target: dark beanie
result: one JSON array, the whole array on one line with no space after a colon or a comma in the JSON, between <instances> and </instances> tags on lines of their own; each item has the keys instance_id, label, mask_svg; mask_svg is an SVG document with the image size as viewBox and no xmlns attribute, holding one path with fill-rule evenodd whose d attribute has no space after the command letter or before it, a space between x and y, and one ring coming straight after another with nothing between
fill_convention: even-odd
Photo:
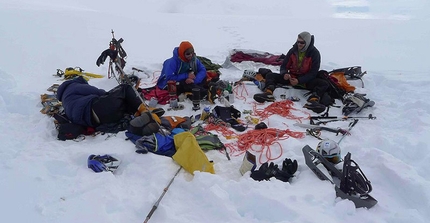
<instances>
[{"instance_id":1,"label":"dark beanie","mask_svg":"<svg viewBox=\"0 0 430 223\"><path fill-rule=\"evenodd\" d=\"M300 51L302 52L306 51L308 48L311 42L311 34L309 32L305 31L303 32L301 32L298 36L306 42L304 43L306 43L304 48Z\"/></svg>"}]
</instances>

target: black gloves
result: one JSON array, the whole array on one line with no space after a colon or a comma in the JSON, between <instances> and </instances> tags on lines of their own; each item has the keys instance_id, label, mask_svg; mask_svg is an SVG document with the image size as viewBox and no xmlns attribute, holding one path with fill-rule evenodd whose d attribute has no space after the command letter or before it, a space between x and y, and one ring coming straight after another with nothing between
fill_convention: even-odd
<instances>
[{"instance_id":1,"label":"black gloves","mask_svg":"<svg viewBox=\"0 0 430 223\"><path fill-rule=\"evenodd\" d=\"M278 166L271 162L270 165L266 162L267 163L263 163L258 170L256 170L252 171L250 177L257 181L265 180L269 180L271 177L275 176L276 171L278 170Z\"/></svg>"},{"instance_id":2,"label":"black gloves","mask_svg":"<svg viewBox=\"0 0 430 223\"><path fill-rule=\"evenodd\" d=\"M287 158L283 161L282 167L282 171L286 172L292 175L296 172L298 168L298 164L296 160L292 161L291 159Z\"/></svg>"},{"instance_id":3,"label":"black gloves","mask_svg":"<svg viewBox=\"0 0 430 223\"><path fill-rule=\"evenodd\" d=\"M251 178L258 181L264 180L268 180L272 177L276 177L275 178L284 182L288 182L291 177L293 177L298 168L298 164L296 160L292 161L291 159L287 158L283 161L282 168L283 169L279 169L277 165L272 162L270 164L266 162L267 163L263 163L259 169L251 172Z\"/></svg>"},{"instance_id":4,"label":"black gloves","mask_svg":"<svg viewBox=\"0 0 430 223\"><path fill-rule=\"evenodd\" d=\"M287 182L288 182L289 179L295 175L293 174L297 171L298 167L298 164L296 160L292 161L291 159L287 158L283 161L282 167L282 171L278 169L277 173L275 174L275 178L282 181Z\"/></svg>"}]
</instances>

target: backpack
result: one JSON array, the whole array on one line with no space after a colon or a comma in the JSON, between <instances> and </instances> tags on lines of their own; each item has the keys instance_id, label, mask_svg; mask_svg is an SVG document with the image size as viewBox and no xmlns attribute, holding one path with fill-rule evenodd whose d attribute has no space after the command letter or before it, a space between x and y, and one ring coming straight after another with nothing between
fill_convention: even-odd
<instances>
[{"instance_id":1,"label":"backpack","mask_svg":"<svg viewBox=\"0 0 430 223\"><path fill-rule=\"evenodd\" d=\"M324 70L319 70L321 71L318 71L317 77L325 80L329 83L329 87L327 90L328 95L333 99L338 99L342 100L344 95L349 92L353 92L356 88L348 84L344 75L344 72L328 72Z\"/></svg>"},{"instance_id":2,"label":"backpack","mask_svg":"<svg viewBox=\"0 0 430 223\"><path fill-rule=\"evenodd\" d=\"M199 59L201 63L202 63L206 70L206 77L204 85L205 87L209 87L209 83L218 81L220 78L221 72L218 70L223 67L222 66L218 64L213 63L211 60L205 57L199 56L197 56L197 59Z\"/></svg>"},{"instance_id":3,"label":"backpack","mask_svg":"<svg viewBox=\"0 0 430 223\"><path fill-rule=\"evenodd\" d=\"M56 127L58 131L57 139L63 141L68 140L72 140L76 139L81 135L90 135L94 133L95 132L94 128L84 126L77 124L71 122L65 114L54 113L53 116L55 120Z\"/></svg>"},{"instance_id":4,"label":"backpack","mask_svg":"<svg viewBox=\"0 0 430 223\"><path fill-rule=\"evenodd\" d=\"M222 73L218 70L223 67L222 66L218 64L213 63L210 59L201 56L197 56L197 57L203 65L207 71L212 71L218 74L219 77L221 74Z\"/></svg>"}]
</instances>

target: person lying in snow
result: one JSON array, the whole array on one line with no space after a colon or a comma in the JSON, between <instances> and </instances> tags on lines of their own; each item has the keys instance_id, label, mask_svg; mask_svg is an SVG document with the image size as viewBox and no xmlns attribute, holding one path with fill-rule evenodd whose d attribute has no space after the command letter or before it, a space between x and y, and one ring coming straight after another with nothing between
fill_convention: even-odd
<instances>
[{"instance_id":1,"label":"person lying in snow","mask_svg":"<svg viewBox=\"0 0 430 223\"><path fill-rule=\"evenodd\" d=\"M192 88L196 88L200 89L200 94L201 98L207 94L207 90L204 86L206 79L206 70L204 66L201 62L196 56L193 45L187 41L182 41L179 46L174 48L172 57L164 61L163 66L160 77L157 82L157 87L163 90L167 90L168 86L168 81L176 81L177 93L178 95L185 92L192 92Z\"/></svg>"},{"instance_id":2,"label":"person lying in snow","mask_svg":"<svg viewBox=\"0 0 430 223\"><path fill-rule=\"evenodd\" d=\"M57 99L61 101L68 119L73 123L84 126L95 127L105 124L112 123L116 123L123 119L126 114L134 115L136 116L145 111L146 111L146 107L136 94L132 86L125 84L121 84L107 92L105 90L89 85L87 81L81 76L77 77L77 78L63 82L58 88L57 95ZM159 117L153 116L155 119Z\"/></svg>"},{"instance_id":3,"label":"person lying in snow","mask_svg":"<svg viewBox=\"0 0 430 223\"><path fill-rule=\"evenodd\" d=\"M265 85L263 89L264 93L254 95L254 99L259 102L267 101L272 102L274 101L273 91L275 90L276 86L283 85L290 85L296 88L302 88L310 90L312 94L308 97L308 102L319 103L321 97L322 99L329 86L329 83L323 79L317 77L320 66L321 58L320 53L314 45L314 36L305 31L299 34L296 41L292 47L287 53L281 66L280 67L280 74L270 72L265 75Z\"/></svg>"}]
</instances>

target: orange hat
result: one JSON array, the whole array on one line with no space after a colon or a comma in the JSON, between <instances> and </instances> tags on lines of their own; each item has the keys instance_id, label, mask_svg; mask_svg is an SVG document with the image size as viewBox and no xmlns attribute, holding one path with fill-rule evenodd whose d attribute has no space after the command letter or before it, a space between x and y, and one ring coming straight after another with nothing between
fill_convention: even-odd
<instances>
[{"instance_id":1,"label":"orange hat","mask_svg":"<svg viewBox=\"0 0 430 223\"><path fill-rule=\"evenodd\" d=\"M184 41L180 43L178 51L178 54L181 60L186 61L188 60L185 57L185 53L188 49L193 48L193 46L190 42L186 41Z\"/></svg>"}]
</instances>

